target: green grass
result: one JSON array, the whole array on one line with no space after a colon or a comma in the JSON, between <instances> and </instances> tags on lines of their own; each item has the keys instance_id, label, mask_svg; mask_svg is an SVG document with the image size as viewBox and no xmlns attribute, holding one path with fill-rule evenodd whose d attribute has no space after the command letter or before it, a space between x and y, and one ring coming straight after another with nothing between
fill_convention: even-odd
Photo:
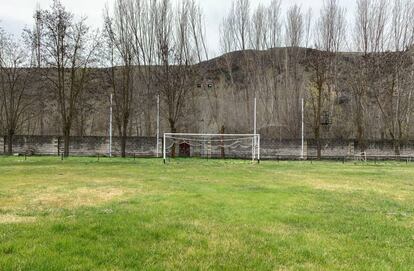
<instances>
[{"instance_id":1,"label":"green grass","mask_svg":"<svg viewBox=\"0 0 414 271\"><path fill-rule=\"evenodd\" d=\"M62 161L54 157L24 159L19 157L0 158L0 270L403 270L414 270L414 164L397 163L365 164L322 162L264 162L259 165L245 161L197 160L177 160L166 165L155 159L116 159L72 158Z\"/></svg>"}]
</instances>

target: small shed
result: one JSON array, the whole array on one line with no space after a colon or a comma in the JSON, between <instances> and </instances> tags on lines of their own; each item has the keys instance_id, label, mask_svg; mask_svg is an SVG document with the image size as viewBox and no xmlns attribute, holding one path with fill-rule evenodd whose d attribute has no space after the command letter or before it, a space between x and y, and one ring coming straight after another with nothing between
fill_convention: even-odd
<instances>
[{"instance_id":1,"label":"small shed","mask_svg":"<svg viewBox=\"0 0 414 271\"><path fill-rule=\"evenodd\" d=\"M191 146L187 143L183 142L185 143L180 143L179 146L179 157L190 157L191 155Z\"/></svg>"}]
</instances>

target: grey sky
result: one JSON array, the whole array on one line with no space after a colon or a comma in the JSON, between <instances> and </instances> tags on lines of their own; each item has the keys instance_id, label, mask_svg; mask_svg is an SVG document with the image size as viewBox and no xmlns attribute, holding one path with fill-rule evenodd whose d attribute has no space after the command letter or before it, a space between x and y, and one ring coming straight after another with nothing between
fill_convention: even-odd
<instances>
[{"instance_id":1,"label":"grey sky","mask_svg":"<svg viewBox=\"0 0 414 271\"><path fill-rule=\"evenodd\" d=\"M47 8L53 0L0 0L0 24L6 31L15 35L20 35L21 30L25 27L32 24L32 16L38 2L41 8ZM225 15L231 6L232 0L198 0L202 7L206 18L207 38L211 55L217 55L219 48L219 27L221 20ZM78 15L84 15L88 17L88 21L90 25L101 28L102 24L102 13L106 3L112 4L113 0L62 0L63 4L72 12ZM301 5L305 11L310 7L316 13L322 5L323 0L282 0L282 6L285 11L288 6L296 3ZM355 0L339 0L340 4L347 9L348 17L354 12ZM260 3L267 4L272 0L252 0L252 9Z\"/></svg>"}]
</instances>

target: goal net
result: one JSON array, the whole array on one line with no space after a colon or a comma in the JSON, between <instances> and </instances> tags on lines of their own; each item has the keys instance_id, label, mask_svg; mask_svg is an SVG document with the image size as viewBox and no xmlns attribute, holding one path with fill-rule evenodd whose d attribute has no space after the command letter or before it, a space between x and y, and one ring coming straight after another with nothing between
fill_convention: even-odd
<instances>
[{"instance_id":1,"label":"goal net","mask_svg":"<svg viewBox=\"0 0 414 271\"><path fill-rule=\"evenodd\" d=\"M201 134L179 133L165 133L163 139L163 158L165 163L167 158L184 157L217 158L251 159L254 161L260 161L260 134Z\"/></svg>"}]
</instances>

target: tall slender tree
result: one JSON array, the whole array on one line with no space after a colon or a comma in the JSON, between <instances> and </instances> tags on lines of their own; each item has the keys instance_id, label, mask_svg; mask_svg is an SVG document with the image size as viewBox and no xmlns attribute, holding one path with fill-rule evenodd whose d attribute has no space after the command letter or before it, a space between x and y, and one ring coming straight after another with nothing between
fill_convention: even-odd
<instances>
[{"instance_id":1,"label":"tall slender tree","mask_svg":"<svg viewBox=\"0 0 414 271\"><path fill-rule=\"evenodd\" d=\"M81 95L89 81L89 76L90 67L95 61L94 54L98 44L97 34L93 35L86 23L86 18L75 20L74 15L66 10L59 0L54 0L50 9L41 11L41 17L43 28L43 33L41 43L44 62L47 69L44 75L48 82L58 107L61 119L61 127L64 140L64 156L69 156L70 150L70 139L71 131L75 115L78 108Z\"/></svg>"},{"instance_id":2,"label":"tall slender tree","mask_svg":"<svg viewBox=\"0 0 414 271\"><path fill-rule=\"evenodd\" d=\"M317 158L321 159L321 133L322 121L321 121L323 110L332 93L335 91L336 86L335 82L336 76L336 58L337 54L342 48L345 37L345 10L338 5L338 0L325 0L324 4L320 12L319 19L315 26L314 33L316 50L311 53L308 57L307 64L311 71L311 75L309 85L309 93L313 118L312 126L317 148Z\"/></svg>"},{"instance_id":3,"label":"tall slender tree","mask_svg":"<svg viewBox=\"0 0 414 271\"><path fill-rule=\"evenodd\" d=\"M19 128L21 128L24 120L24 116L33 101L28 92L28 87L31 76L30 61L29 54L20 43L14 40L13 37L5 33L0 27L0 99L2 112L4 115L4 127L7 133L7 153L12 156L13 152L13 140L15 135Z\"/></svg>"},{"instance_id":4,"label":"tall slender tree","mask_svg":"<svg viewBox=\"0 0 414 271\"><path fill-rule=\"evenodd\" d=\"M121 139L121 156L126 157L126 141L128 134L128 130L131 120L132 111L135 98L134 83L134 70L133 33L131 30L129 18L127 17L129 5L127 0L116 0L114 6L113 15L110 15L108 8L105 17L105 33L107 48L107 54L109 61L108 77L114 97L114 102L115 108L114 113L119 135Z\"/></svg>"}]
</instances>

